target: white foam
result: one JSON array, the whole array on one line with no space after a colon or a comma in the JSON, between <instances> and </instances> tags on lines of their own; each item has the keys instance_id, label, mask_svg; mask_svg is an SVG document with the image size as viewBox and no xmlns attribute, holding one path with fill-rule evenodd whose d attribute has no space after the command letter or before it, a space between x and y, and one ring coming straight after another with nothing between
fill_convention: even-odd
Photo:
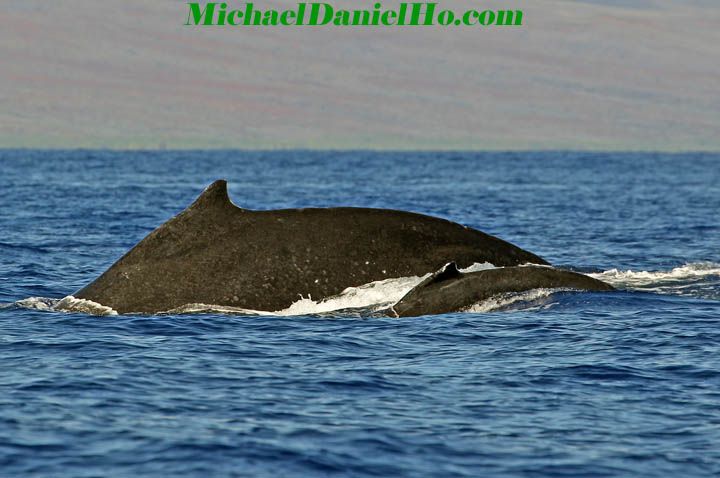
<instances>
[{"instance_id":1,"label":"white foam","mask_svg":"<svg viewBox=\"0 0 720 478\"><path fill-rule=\"evenodd\" d=\"M411 290L431 274L426 275L394 278L377 281L356 287L347 288L338 295L315 301L312 297L301 297L285 309L270 312L198 303L187 304L177 308L163 312L163 314L186 314L209 313L274 316L294 316L319 314L352 309L364 309L373 312L388 308L398 302ZM460 270L464 272L473 272L495 268L491 263L474 263L467 268Z\"/></svg>"},{"instance_id":2,"label":"white foam","mask_svg":"<svg viewBox=\"0 0 720 478\"><path fill-rule=\"evenodd\" d=\"M119 314L111 308L89 300L76 298L70 295L57 302L52 308L53 310L69 312L79 312L97 316L113 316Z\"/></svg>"},{"instance_id":3,"label":"white foam","mask_svg":"<svg viewBox=\"0 0 720 478\"><path fill-rule=\"evenodd\" d=\"M351 287L346 289L338 295L315 302L311 297L300 299L287 308L273 313L275 315L285 316L317 314L350 309L369 309L373 312L388 308L399 301L416 286L432 274L428 274L421 276L414 276L388 279L374 282L357 287ZM496 268L493 264L487 262L483 263L475 263L464 269L459 269L463 272L476 272Z\"/></svg>"},{"instance_id":4,"label":"white foam","mask_svg":"<svg viewBox=\"0 0 720 478\"><path fill-rule=\"evenodd\" d=\"M468 267L460 270L459 268L460 272L466 273L477 272L485 270L493 269L497 268L494 265L488 262L483 263L475 263Z\"/></svg>"},{"instance_id":5,"label":"white foam","mask_svg":"<svg viewBox=\"0 0 720 478\"><path fill-rule=\"evenodd\" d=\"M24 299L20 300L10 305L18 307L35 310L50 311L55 310L54 307L60 301L57 299L52 299L40 297L31 297Z\"/></svg>"},{"instance_id":6,"label":"white foam","mask_svg":"<svg viewBox=\"0 0 720 478\"><path fill-rule=\"evenodd\" d=\"M554 294L571 290L572 289L556 288L552 289L548 288L539 288L517 293L500 294L472 305L461 312L482 313L494 312L504 310L512 306L521 304L530 306L533 303L546 299ZM541 304L545 307L549 304ZM531 307L523 307L524 309Z\"/></svg>"},{"instance_id":7,"label":"white foam","mask_svg":"<svg viewBox=\"0 0 720 478\"><path fill-rule=\"evenodd\" d=\"M274 311L261 311L227 306L199 303L191 303L162 312L160 314L199 314L208 313L238 315L279 316L293 316L321 314L344 310L363 309L371 313L390 308L399 301L416 286L432 274L428 273L424 275L386 279L355 287L347 288L338 295L319 300L315 300L310 297L301 297L285 309ZM84 299L68 296L62 299L29 298L14 304L21 307L52 311L80 312L99 316L117 315L116 311L104 305ZM501 309L511 304L527 300L532 300L535 295L550 295L542 290L531 296L520 294L499 296L472 307L467 311L481 312ZM496 268L492 263L475 263L459 271L465 273L477 272Z\"/></svg>"},{"instance_id":8,"label":"white foam","mask_svg":"<svg viewBox=\"0 0 720 478\"><path fill-rule=\"evenodd\" d=\"M311 315L349 309L365 308L374 311L389 307L398 301L419 283L431 274L420 277L414 276L382 280L356 287L349 287L336 296L316 301L310 297L306 298L301 297L287 308L279 311L261 311L227 306L199 303L192 303L161 312L161 314L190 314L213 313L237 315L280 316ZM89 300L68 296L60 300L34 297L15 302L13 305L24 308L49 311L80 312L98 316L119 315L112 308ZM490 268L486 265L476 264L470 267L481 267Z\"/></svg>"},{"instance_id":9,"label":"white foam","mask_svg":"<svg viewBox=\"0 0 720 478\"><path fill-rule=\"evenodd\" d=\"M88 300L76 298L72 296L67 296L62 299L56 299L40 297L31 297L17 301L7 305L28 309L44 311L77 312L99 316L105 316L118 315L118 313L110 307Z\"/></svg>"},{"instance_id":10,"label":"white foam","mask_svg":"<svg viewBox=\"0 0 720 478\"><path fill-rule=\"evenodd\" d=\"M224 306L194 303L163 312L163 314L187 314L214 313L244 315L282 316L312 315L352 309L363 309L373 312L389 308L400 300L411 290L431 274L388 279L346 289L338 295L320 300L314 300L310 297L301 297L287 308L279 311L260 311ZM668 271L640 271L611 269L600 273L586 274L589 276L601 280L621 289L641 289L647 291L675 294L688 283L694 283L713 276L720 276L720 264L708 262L686 264ZM116 311L109 307L88 300L67 296L61 300L33 297L16 302L11 305L37 310L79 312L100 316L117 315ZM533 302L541 301L554 294L568 289L535 289L517 294L502 294L473 305L464 311L479 313L503 310L516 305L525 308L533 308ZM460 271L467 273L496 268L491 263L476 263Z\"/></svg>"},{"instance_id":11,"label":"white foam","mask_svg":"<svg viewBox=\"0 0 720 478\"><path fill-rule=\"evenodd\" d=\"M315 302L311 297L301 298L285 309L274 312L274 315L287 316L325 313L339 310L365 308L375 311L389 307L397 302L423 280L430 274L421 277L415 276L382 280L356 287L348 288L338 295Z\"/></svg>"},{"instance_id":12,"label":"white foam","mask_svg":"<svg viewBox=\"0 0 720 478\"><path fill-rule=\"evenodd\" d=\"M589 276L603 281L620 288L645 288L655 286L669 285L692 281L696 281L711 276L720 276L720 264L711 262L699 262L686 264L682 266L674 268L668 271L640 271L611 269L600 273L586 274Z\"/></svg>"},{"instance_id":13,"label":"white foam","mask_svg":"<svg viewBox=\"0 0 720 478\"><path fill-rule=\"evenodd\" d=\"M164 315L187 314L202 314L213 313L233 315L277 315L276 313L246 309L228 306L203 304L204 303L192 303L158 313Z\"/></svg>"}]
</instances>

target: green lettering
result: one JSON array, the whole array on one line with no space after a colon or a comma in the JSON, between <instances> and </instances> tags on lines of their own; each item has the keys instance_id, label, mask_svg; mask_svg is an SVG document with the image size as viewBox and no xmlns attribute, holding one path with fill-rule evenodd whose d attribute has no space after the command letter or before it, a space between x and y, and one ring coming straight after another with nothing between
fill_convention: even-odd
<instances>
[{"instance_id":1,"label":"green lettering","mask_svg":"<svg viewBox=\"0 0 720 478\"><path fill-rule=\"evenodd\" d=\"M390 10L387 11L382 14L382 24L388 26L396 24L397 12Z\"/></svg>"},{"instance_id":2,"label":"green lettering","mask_svg":"<svg viewBox=\"0 0 720 478\"><path fill-rule=\"evenodd\" d=\"M306 12L306 3L299 3L298 5L297 26L304 25L304 21Z\"/></svg>"},{"instance_id":3,"label":"green lettering","mask_svg":"<svg viewBox=\"0 0 720 478\"><path fill-rule=\"evenodd\" d=\"M289 10L287 10L282 13L280 17L280 23L283 25L288 26L293 25L295 24L290 21L295 19L295 15L296 15L295 11Z\"/></svg>"},{"instance_id":4,"label":"green lettering","mask_svg":"<svg viewBox=\"0 0 720 478\"><path fill-rule=\"evenodd\" d=\"M499 10L497 13L497 25L511 26L521 26L523 19L523 12L519 10L513 11Z\"/></svg>"},{"instance_id":5,"label":"green lettering","mask_svg":"<svg viewBox=\"0 0 720 478\"><path fill-rule=\"evenodd\" d=\"M466 12L463 18L463 23L470 26L475 25L477 24L477 20L479 17L479 12L475 11L476 10L473 10Z\"/></svg>"},{"instance_id":6,"label":"green lettering","mask_svg":"<svg viewBox=\"0 0 720 478\"><path fill-rule=\"evenodd\" d=\"M401 3L399 8L398 19L398 23L396 23L400 26L404 26L405 25L405 21L407 14L407 3Z\"/></svg>"},{"instance_id":7,"label":"green lettering","mask_svg":"<svg viewBox=\"0 0 720 478\"><path fill-rule=\"evenodd\" d=\"M261 23L265 26L277 26L279 22L279 13L275 10L269 10L264 13L264 17Z\"/></svg>"},{"instance_id":8,"label":"green lettering","mask_svg":"<svg viewBox=\"0 0 720 478\"><path fill-rule=\"evenodd\" d=\"M346 10L340 10L336 12L334 21L333 23L337 26L350 26L350 12Z\"/></svg>"},{"instance_id":9,"label":"green lettering","mask_svg":"<svg viewBox=\"0 0 720 478\"><path fill-rule=\"evenodd\" d=\"M188 15L185 25L206 26L218 25L273 26L281 25L285 26L300 25L322 26L332 24L338 26L399 25L423 26L442 25L481 25L522 26L524 14L522 10L467 10L460 17L452 10L440 10L438 2L418 2L412 3L398 2L397 8L384 9L380 2L376 1L371 9L345 9L337 10L329 3L319 2L297 3L297 9L280 10L276 9L267 10L254 8L254 4L250 2L244 3L244 9L236 10L228 10L228 2L188 2Z\"/></svg>"},{"instance_id":10,"label":"green lettering","mask_svg":"<svg viewBox=\"0 0 720 478\"><path fill-rule=\"evenodd\" d=\"M380 20L380 10L383 6L379 3L375 3L374 5L374 9L372 13L372 17L371 24L375 26L379 24Z\"/></svg>"},{"instance_id":11,"label":"green lettering","mask_svg":"<svg viewBox=\"0 0 720 478\"><path fill-rule=\"evenodd\" d=\"M421 24L421 18L423 18L422 24L428 26L434 25L434 13L438 3L412 3L410 25L417 26ZM426 9L423 12L423 7Z\"/></svg>"},{"instance_id":12,"label":"green lettering","mask_svg":"<svg viewBox=\"0 0 720 478\"><path fill-rule=\"evenodd\" d=\"M227 18L227 23L230 25L235 26L239 24L239 20L243 15L241 11L237 10L233 10L228 13Z\"/></svg>"},{"instance_id":13,"label":"green lettering","mask_svg":"<svg viewBox=\"0 0 720 478\"><path fill-rule=\"evenodd\" d=\"M221 3L220 5L220 9L218 13L217 25L221 26L225 26L226 12L227 4L225 3Z\"/></svg>"},{"instance_id":14,"label":"green lettering","mask_svg":"<svg viewBox=\"0 0 720 478\"><path fill-rule=\"evenodd\" d=\"M326 3L311 3L311 9L309 25L318 26L326 25L332 21L333 17L334 11L332 6ZM321 21L319 21L321 10L324 14Z\"/></svg>"},{"instance_id":15,"label":"green lettering","mask_svg":"<svg viewBox=\"0 0 720 478\"><path fill-rule=\"evenodd\" d=\"M244 20L243 24L246 26L251 26L249 25L257 26L261 25L262 20L261 15L262 17L262 12L254 9L253 3L246 3L246 9L244 15Z\"/></svg>"},{"instance_id":16,"label":"green lettering","mask_svg":"<svg viewBox=\"0 0 720 478\"><path fill-rule=\"evenodd\" d=\"M481 13L479 19L480 24L484 26L490 25L490 24L494 23L495 19L495 14L494 12L490 10L486 10Z\"/></svg>"},{"instance_id":17,"label":"green lettering","mask_svg":"<svg viewBox=\"0 0 720 478\"><path fill-rule=\"evenodd\" d=\"M188 3L189 7L189 12L186 24L184 25L198 25L202 24L208 26L213 25L213 21L215 14L216 3L207 3L204 9L201 10L199 2Z\"/></svg>"},{"instance_id":18,"label":"green lettering","mask_svg":"<svg viewBox=\"0 0 720 478\"><path fill-rule=\"evenodd\" d=\"M366 10L354 10L353 13L352 25L359 25L368 26L370 23L370 12Z\"/></svg>"},{"instance_id":19,"label":"green lettering","mask_svg":"<svg viewBox=\"0 0 720 478\"><path fill-rule=\"evenodd\" d=\"M438 21L441 25L446 26L450 24L454 21L455 16L453 12L449 10L445 10L440 12L438 16Z\"/></svg>"}]
</instances>

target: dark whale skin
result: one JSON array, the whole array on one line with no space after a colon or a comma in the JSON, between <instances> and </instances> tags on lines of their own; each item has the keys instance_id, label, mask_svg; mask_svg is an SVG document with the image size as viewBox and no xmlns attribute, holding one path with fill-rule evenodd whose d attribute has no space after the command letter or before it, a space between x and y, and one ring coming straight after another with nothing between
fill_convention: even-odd
<instances>
[{"instance_id":1,"label":"dark whale skin","mask_svg":"<svg viewBox=\"0 0 720 478\"><path fill-rule=\"evenodd\" d=\"M564 288L587 291L613 291L613 287L603 282L585 275L549 267L524 266L500 268L462 274L453 262L419 284L392 307L394 314L399 317L408 317L455 312L463 310L477 303L502 293L519 292L541 288Z\"/></svg>"},{"instance_id":2,"label":"dark whale skin","mask_svg":"<svg viewBox=\"0 0 720 478\"><path fill-rule=\"evenodd\" d=\"M388 278L423 275L452 261L464 268L477 263L489 262L497 266L510 266L526 263L547 264L543 259L495 237L446 220L403 211L356 208L300 209L252 211L236 207L228 198L226 181L220 180L211 184L191 206L153 231L94 281L73 295L111 307L119 313L157 313L192 303L238 307L255 310L278 311L288 307L303 296L317 300L338 294L346 288Z\"/></svg>"}]
</instances>

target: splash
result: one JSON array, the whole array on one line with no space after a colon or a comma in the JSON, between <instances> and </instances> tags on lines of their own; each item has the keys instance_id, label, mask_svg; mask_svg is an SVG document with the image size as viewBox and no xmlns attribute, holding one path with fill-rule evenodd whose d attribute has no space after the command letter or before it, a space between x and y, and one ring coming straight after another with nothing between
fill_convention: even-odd
<instances>
[{"instance_id":1,"label":"splash","mask_svg":"<svg viewBox=\"0 0 720 478\"><path fill-rule=\"evenodd\" d=\"M483 263L475 263L468 267L460 270L459 268L460 272L466 273L477 272L485 270L493 269L497 268L494 265L488 262Z\"/></svg>"},{"instance_id":2,"label":"splash","mask_svg":"<svg viewBox=\"0 0 720 478\"><path fill-rule=\"evenodd\" d=\"M274 315L287 316L297 315L318 314L341 310L354 309L364 309L374 312L388 308L401 300L408 292L432 274L428 274L421 276L414 276L381 280L357 287L349 287L336 296L330 297L316 302L310 298L301 298L286 309L274 313ZM475 263L460 271L464 272L473 272L495 268L494 264L487 263Z\"/></svg>"},{"instance_id":3,"label":"splash","mask_svg":"<svg viewBox=\"0 0 720 478\"><path fill-rule=\"evenodd\" d=\"M8 306L16 306L16 307L34 310L49 311L53 311L56 304L60 302L60 300L40 297L31 297L24 299L20 300L14 303L8 304Z\"/></svg>"},{"instance_id":4,"label":"splash","mask_svg":"<svg viewBox=\"0 0 720 478\"><path fill-rule=\"evenodd\" d=\"M587 274L590 276L608 283L619 289L627 289L661 294L694 297L715 300L720 300L720 264L712 262L695 262L676 267L668 271L640 271L612 269L601 273Z\"/></svg>"},{"instance_id":5,"label":"splash","mask_svg":"<svg viewBox=\"0 0 720 478\"><path fill-rule=\"evenodd\" d=\"M518 293L499 294L483 301L477 303L462 311L462 312L481 313L496 312L510 310L530 310L534 309L547 308L553 305L548 299L556 293L573 291L572 289L558 288L540 288Z\"/></svg>"},{"instance_id":6,"label":"splash","mask_svg":"<svg viewBox=\"0 0 720 478\"><path fill-rule=\"evenodd\" d=\"M60 310L70 312L79 312L99 316L111 316L118 315L118 313L110 307L85 299L79 299L72 296L67 296L59 301L53 308L56 310Z\"/></svg>"},{"instance_id":7,"label":"splash","mask_svg":"<svg viewBox=\"0 0 720 478\"><path fill-rule=\"evenodd\" d=\"M694 281L699 279L703 279L714 276L720 277L720 264L709 262L699 262L686 264L668 271L640 271L611 269L602 273L586 274L592 277L604 281L616 287L644 287L658 285L665 283Z\"/></svg>"},{"instance_id":8,"label":"splash","mask_svg":"<svg viewBox=\"0 0 720 478\"><path fill-rule=\"evenodd\" d=\"M20 300L14 303L6 305L27 309L45 311L78 312L98 316L108 316L119 315L116 311L111 308L95 302L83 299L79 299L72 296L67 296L62 299L55 299L39 297L32 297Z\"/></svg>"},{"instance_id":9,"label":"splash","mask_svg":"<svg viewBox=\"0 0 720 478\"><path fill-rule=\"evenodd\" d=\"M286 309L270 312L226 306L197 303L188 304L160 313L164 314L191 314L214 313L234 315L285 316L317 315L332 312L355 309L363 309L370 313L389 308L429 275L420 277L414 276L377 281L357 287L351 287L346 289L338 295L316 301L309 297L305 298L301 296ZM470 267L478 267L477 263Z\"/></svg>"},{"instance_id":10,"label":"splash","mask_svg":"<svg viewBox=\"0 0 720 478\"><path fill-rule=\"evenodd\" d=\"M388 279L346 289L338 295L319 300L301 296L286 309L275 311L262 311L226 306L198 303L187 304L161 313L164 314L214 314L276 316L290 316L315 315L361 311L361 315L365 316L388 309L431 274ZM591 273L586 275L608 283L619 289L638 290L668 295L692 296L710 299L720 299L720 264L711 262L697 262L677 267L667 271L640 271L611 269L600 273ZM550 297L569 289L535 289L527 292L498 295L467 308L464 312L481 313L514 310L529 310L553 306ZM0 304L0 308L14 307L46 311L78 312L99 316L117 315L116 311L109 307L87 300L68 296L60 300L37 297L27 298L11 304ZM496 268L490 263L476 263L460 271L467 273Z\"/></svg>"},{"instance_id":11,"label":"splash","mask_svg":"<svg viewBox=\"0 0 720 478\"><path fill-rule=\"evenodd\" d=\"M373 282L362 286L348 288L338 295L314 302L311 297L301 299L295 302L285 309L275 312L276 315L284 316L316 314L348 309L357 309L362 308L377 311L391 306L399 300L430 274L421 277L415 276L391 279Z\"/></svg>"},{"instance_id":12,"label":"splash","mask_svg":"<svg viewBox=\"0 0 720 478\"><path fill-rule=\"evenodd\" d=\"M163 315L188 314L202 314L207 313L237 315L284 316L315 315L341 311L362 310L364 314L371 314L389 308L430 275L395 278L372 282L361 286L347 288L338 295L319 300L300 296L298 300L285 309L277 311L262 311L218 305L199 303L191 303L162 312ZM79 312L101 316L118 315L112 308L87 300L69 296L62 299L31 298L16 302L15 306L25 308L50 311ZM469 268L461 269L462 272L473 272L495 268L494 264L486 263L473 263Z\"/></svg>"},{"instance_id":13,"label":"splash","mask_svg":"<svg viewBox=\"0 0 720 478\"><path fill-rule=\"evenodd\" d=\"M272 316L277 314L271 312L259 311L228 306L216 305L212 305L201 303L191 303L175 308L161 312L157 315L200 314L216 314L239 315L245 315Z\"/></svg>"}]
</instances>

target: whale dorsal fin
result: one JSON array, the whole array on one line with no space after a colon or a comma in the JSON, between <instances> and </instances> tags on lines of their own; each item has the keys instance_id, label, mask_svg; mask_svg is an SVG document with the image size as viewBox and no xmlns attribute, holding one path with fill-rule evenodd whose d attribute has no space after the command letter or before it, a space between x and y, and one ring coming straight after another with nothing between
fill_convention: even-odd
<instances>
[{"instance_id":1,"label":"whale dorsal fin","mask_svg":"<svg viewBox=\"0 0 720 478\"><path fill-rule=\"evenodd\" d=\"M188 208L188 210L195 209L203 209L220 206L232 205L227 192L227 181L222 179L215 181L204 190L200 195Z\"/></svg>"},{"instance_id":2,"label":"whale dorsal fin","mask_svg":"<svg viewBox=\"0 0 720 478\"><path fill-rule=\"evenodd\" d=\"M230 213L234 211L247 212L246 210L238 207L230 200L227 190L227 181L221 179L214 182L206 188L194 202L174 218L184 220L203 218L206 220L217 220L216 214L223 214Z\"/></svg>"},{"instance_id":3,"label":"whale dorsal fin","mask_svg":"<svg viewBox=\"0 0 720 478\"><path fill-rule=\"evenodd\" d=\"M451 262L446 264L443 268L436 272L428 279L424 285L428 285L442 282L459 277L462 274L459 270L455 262Z\"/></svg>"},{"instance_id":4,"label":"whale dorsal fin","mask_svg":"<svg viewBox=\"0 0 720 478\"><path fill-rule=\"evenodd\" d=\"M450 262L421 282L409 291L403 298L390 308L391 313L398 317L407 312L402 307L409 299L411 302L413 297L421 297L424 293L424 289L441 283L455 279L463 275L458 268L456 262ZM402 309L396 309L399 305Z\"/></svg>"},{"instance_id":5,"label":"whale dorsal fin","mask_svg":"<svg viewBox=\"0 0 720 478\"><path fill-rule=\"evenodd\" d=\"M207 187L193 203L182 212L201 211L209 209L231 209L245 212L249 211L239 207L234 204L229 197L227 187L227 181L223 179L215 181Z\"/></svg>"}]
</instances>

